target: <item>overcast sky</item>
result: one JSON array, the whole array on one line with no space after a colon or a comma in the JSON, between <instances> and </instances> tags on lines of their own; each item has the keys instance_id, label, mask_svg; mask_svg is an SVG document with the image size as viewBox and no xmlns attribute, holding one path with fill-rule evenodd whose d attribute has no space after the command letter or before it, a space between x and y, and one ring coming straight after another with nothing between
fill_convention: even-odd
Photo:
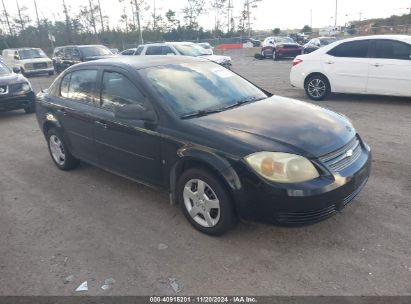
<instances>
[{"instance_id":1,"label":"overcast sky","mask_svg":"<svg viewBox=\"0 0 411 304\"><path fill-rule=\"evenodd\" d=\"M278 27L282 29L293 28L301 28L306 24L310 25L311 9L313 17L312 22L313 27L322 27L334 24L335 0L288 0L284 1L270 0L263 0L259 4L257 9L253 9L252 21L254 29L271 29ZM400 15L408 12L411 5L411 0L392 0L388 1L378 0L338 0L338 25L344 25L346 21L354 20L358 20L360 11L362 14L362 19L367 19L375 17L387 17L394 14ZM52 18L63 19L62 6L62 0L37 0L37 4L39 12L41 18L45 17L54 20ZM125 3L129 3L129 0L125 0L122 4L117 0L100 0L104 15L109 15L111 26L117 25ZM157 11L163 14L169 9L175 10L182 16L181 10L185 5L188 0L156 0ZM199 20L200 25L207 29L212 28L214 21L213 13L211 11L206 15L201 17ZM70 10L74 13L77 13L80 5L88 5L88 0L66 0ZM25 6L29 8L33 20L35 20L34 7L34 0L17 0L21 6ZM7 8L10 14L15 14L17 10L16 5L16 0L4 0ZM234 0L234 14L239 16L244 0ZM154 0L146 0L152 8ZM147 20L150 13L145 13L145 20ZM130 12L130 5L128 4L126 9ZM98 0L91 0L96 3Z\"/></svg>"}]
</instances>

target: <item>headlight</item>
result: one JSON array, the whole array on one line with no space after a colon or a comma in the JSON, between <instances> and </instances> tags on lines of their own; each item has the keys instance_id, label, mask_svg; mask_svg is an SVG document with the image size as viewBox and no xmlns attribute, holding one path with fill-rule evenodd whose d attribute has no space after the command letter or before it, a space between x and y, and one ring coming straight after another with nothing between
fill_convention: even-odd
<instances>
[{"instance_id":1,"label":"headlight","mask_svg":"<svg viewBox=\"0 0 411 304\"><path fill-rule=\"evenodd\" d=\"M47 62L47 67L52 67L53 65L51 61Z\"/></svg>"},{"instance_id":2,"label":"headlight","mask_svg":"<svg viewBox=\"0 0 411 304\"><path fill-rule=\"evenodd\" d=\"M33 68L33 64L31 63L26 63L25 65L24 63L24 68L27 69L32 69Z\"/></svg>"},{"instance_id":3,"label":"headlight","mask_svg":"<svg viewBox=\"0 0 411 304\"><path fill-rule=\"evenodd\" d=\"M246 162L262 177L271 181L282 183L296 183L311 180L319 177L319 173L309 160L301 156L292 154L277 152L258 152L245 157Z\"/></svg>"},{"instance_id":4,"label":"headlight","mask_svg":"<svg viewBox=\"0 0 411 304\"><path fill-rule=\"evenodd\" d=\"M22 90L26 92L31 91L31 87L29 83L24 83L22 86Z\"/></svg>"},{"instance_id":5,"label":"headlight","mask_svg":"<svg viewBox=\"0 0 411 304\"><path fill-rule=\"evenodd\" d=\"M284 46L283 44L279 44L277 45L276 46L276 47L281 48L285 47Z\"/></svg>"}]
</instances>

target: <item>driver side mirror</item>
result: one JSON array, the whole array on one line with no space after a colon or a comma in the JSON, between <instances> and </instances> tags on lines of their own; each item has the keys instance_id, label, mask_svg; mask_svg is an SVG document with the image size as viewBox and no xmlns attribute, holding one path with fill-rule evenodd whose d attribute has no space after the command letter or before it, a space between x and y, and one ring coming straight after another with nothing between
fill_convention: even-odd
<instances>
[{"instance_id":1,"label":"driver side mirror","mask_svg":"<svg viewBox=\"0 0 411 304\"><path fill-rule=\"evenodd\" d=\"M132 120L140 120L148 122L155 122L156 120L156 116L153 111L148 109L141 105L137 104L125 104L127 105L117 106L115 107L114 114L116 118Z\"/></svg>"},{"instance_id":2,"label":"driver side mirror","mask_svg":"<svg viewBox=\"0 0 411 304\"><path fill-rule=\"evenodd\" d=\"M14 59L19 60L20 60L20 59L19 55L14 55Z\"/></svg>"},{"instance_id":3,"label":"driver side mirror","mask_svg":"<svg viewBox=\"0 0 411 304\"><path fill-rule=\"evenodd\" d=\"M17 73L21 73L21 68L19 67L13 67L12 69L14 73L19 74Z\"/></svg>"}]
</instances>

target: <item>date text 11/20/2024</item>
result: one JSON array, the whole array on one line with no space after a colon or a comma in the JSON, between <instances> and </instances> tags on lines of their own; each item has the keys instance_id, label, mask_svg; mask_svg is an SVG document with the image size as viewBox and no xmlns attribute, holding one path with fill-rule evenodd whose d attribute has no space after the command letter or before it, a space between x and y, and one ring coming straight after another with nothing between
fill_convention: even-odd
<instances>
[{"instance_id":1,"label":"date text 11/20/2024","mask_svg":"<svg viewBox=\"0 0 411 304\"><path fill-rule=\"evenodd\" d=\"M175 297L166 296L164 297L159 296L159 297L154 296L150 298L150 303L256 303L258 302L255 297L241 296L233 296L229 297L221 296L206 296L202 297L202 296L191 297L187 296Z\"/></svg>"}]
</instances>

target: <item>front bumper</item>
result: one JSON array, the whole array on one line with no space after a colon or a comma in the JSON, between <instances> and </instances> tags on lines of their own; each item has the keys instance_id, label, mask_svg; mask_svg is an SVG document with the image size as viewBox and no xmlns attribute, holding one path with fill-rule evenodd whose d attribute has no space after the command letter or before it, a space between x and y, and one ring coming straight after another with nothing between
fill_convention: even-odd
<instances>
[{"instance_id":1,"label":"front bumper","mask_svg":"<svg viewBox=\"0 0 411 304\"><path fill-rule=\"evenodd\" d=\"M236 202L238 213L242 219L280 225L295 226L315 223L323 220L335 214L349 204L362 189L368 180L371 168L371 153L363 144L362 154L355 163L341 172L332 174L327 176L321 176L315 180L298 184L276 184L265 181L248 169L244 168L248 173L243 172L241 179L242 185L242 190L238 191L234 196Z\"/></svg>"},{"instance_id":2,"label":"front bumper","mask_svg":"<svg viewBox=\"0 0 411 304\"><path fill-rule=\"evenodd\" d=\"M35 101L35 96L34 92L30 91L31 92L10 94L0 96L0 112L3 111L8 111L12 110L23 109L27 107L33 106L33 105Z\"/></svg>"},{"instance_id":3,"label":"front bumper","mask_svg":"<svg viewBox=\"0 0 411 304\"><path fill-rule=\"evenodd\" d=\"M25 70L24 69L24 74L29 75L42 74L54 72L54 68L52 65L52 67L41 69Z\"/></svg>"}]
</instances>

